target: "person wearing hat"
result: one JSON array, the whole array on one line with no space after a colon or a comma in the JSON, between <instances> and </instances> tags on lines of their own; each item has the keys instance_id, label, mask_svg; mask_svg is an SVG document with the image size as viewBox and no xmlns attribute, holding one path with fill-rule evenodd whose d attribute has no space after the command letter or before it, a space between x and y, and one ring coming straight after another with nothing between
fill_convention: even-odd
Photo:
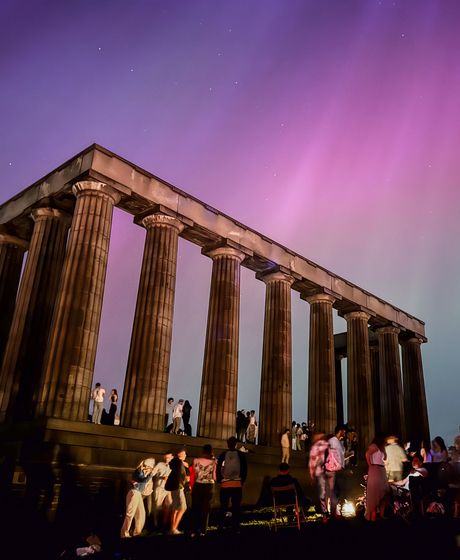
<instances>
[{"instance_id":1,"label":"person wearing hat","mask_svg":"<svg viewBox=\"0 0 460 560\"><path fill-rule=\"evenodd\" d=\"M121 538L128 538L131 536L130 531L133 519L134 519L134 525L133 536L137 536L141 534L145 524L145 509L142 497L152 491L152 484L153 470L155 466L155 458L147 458L140 463L132 475L131 488L128 492L126 499L126 512L124 521L121 530Z\"/></svg>"}]
</instances>

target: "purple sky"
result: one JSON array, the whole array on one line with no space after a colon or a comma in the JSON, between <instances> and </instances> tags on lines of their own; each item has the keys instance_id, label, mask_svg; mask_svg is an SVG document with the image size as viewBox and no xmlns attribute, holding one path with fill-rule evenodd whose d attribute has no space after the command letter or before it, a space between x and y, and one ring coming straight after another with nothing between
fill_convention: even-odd
<instances>
[{"instance_id":1,"label":"purple sky","mask_svg":"<svg viewBox=\"0 0 460 560\"><path fill-rule=\"evenodd\" d=\"M97 142L253 228L424 320L429 343L422 347L432 436L443 435L449 444L460 425L458 367L460 240L460 1L340 0L162 0L63 0L44 1L4 0L0 6L1 124L0 149L1 203L88 145ZM145 232L117 210L115 216L95 377L109 388L123 386ZM195 420L198 404L211 266L195 246L181 240L169 394L191 400ZM258 409L263 320L264 285L243 268L242 283L239 407ZM293 292L294 414L297 421L306 419L308 306ZM336 333L346 329L345 320L335 317Z\"/></svg>"}]
</instances>

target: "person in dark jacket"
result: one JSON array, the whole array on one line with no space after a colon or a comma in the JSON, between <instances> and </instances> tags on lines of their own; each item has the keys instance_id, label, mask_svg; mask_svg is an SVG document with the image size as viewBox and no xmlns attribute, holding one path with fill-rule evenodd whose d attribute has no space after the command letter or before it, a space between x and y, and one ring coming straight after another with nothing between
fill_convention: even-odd
<instances>
[{"instance_id":1,"label":"person in dark jacket","mask_svg":"<svg viewBox=\"0 0 460 560\"><path fill-rule=\"evenodd\" d=\"M182 411L183 412L182 417L182 419L184 427L184 431L187 436L191 436L192 435L192 431L190 423L190 418L192 407L189 401L185 400Z\"/></svg>"},{"instance_id":2,"label":"person in dark jacket","mask_svg":"<svg viewBox=\"0 0 460 560\"><path fill-rule=\"evenodd\" d=\"M244 453L236 449L237 439L232 436L227 441L228 450L221 453L218 458L216 475L217 480L220 484L220 494L221 512L219 528L223 529L228 511L231 512L232 525L233 531L239 532L240 524L240 509L242 498L242 489L247 477L247 464L246 457Z\"/></svg>"}]
</instances>

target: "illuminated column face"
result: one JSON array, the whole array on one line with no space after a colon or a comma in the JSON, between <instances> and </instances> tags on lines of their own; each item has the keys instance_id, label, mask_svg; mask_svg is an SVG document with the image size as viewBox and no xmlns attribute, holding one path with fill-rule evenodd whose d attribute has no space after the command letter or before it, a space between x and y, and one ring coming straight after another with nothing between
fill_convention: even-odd
<instances>
[{"instance_id":1,"label":"illuminated column face","mask_svg":"<svg viewBox=\"0 0 460 560\"><path fill-rule=\"evenodd\" d=\"M113 208L120 198L118 192L104 183L93 181L80 181L73 186L73 193L77 197L69 238L62 277L51 329L48 349L46 357L41 391L39 396L37 414L71 420L83 421L87 419L100 322L112 220Z\"/></svg>"},{"instance_id":2,"label":"illuminated column face","mask_svg":"<svg viewBox=\"0 0 460 560\"><path fill-rule=\"evenodd\" d=\"M178 241L178 237L184 226L180 221L172 217L160 214L152 214L142 219L141 223L147 230L129 355L125 385L121 421L124 426L143 429L164 430L171 347L176 276Z\"/></svg>"},{"instance_id":3,"label":"illuminated column face","mask_svg":"<svg viewBox=\"0 0 460 560\"><path fill-rule=\"evenodd\" d=\"M404 421L403 398L398 335L400 331L397 327L383 327L377 329L379 344L379 364L381 415L380 421L381 429L386 435L395 435L402 439L405 437Z\"/></svg>"},{"instance_id":4,"label":"illuminated column face","mask_svg":"<svg viewBox=\"0 0 460 560\"><path fill-rule=\"evenodd\" d=\"M381 419L381 410L380 387L380 377L379 354L379 349L378 345L371 345L369 349L370 351L371 372L372 390L372 397L374 413L374 429L375 433L382 431L380 417Z\"/></svg>"},{"instance_id":5,"label":"illuminated column face","mask_svg":"<svg viewBox=\"0 0 460 560\"><path fill-rule=\"evenodd\" d=\"M333 433L337 420L335 364L332 308L335 298L327 294L318 294L305 298L310 305L309 369L308 420L315 425L315 430Z\"/></svg>"},{"instance_id":6,"label":"illuminated column face","mask_svg":"<svg viewBox=\"0 0 460 560\"><path fill-rule=\"evenodd\" d=\"M346 313L344 317L347 322L348 387L348 424L354 427L358 434L360 450L362 454L374 437L374 418L372 400L372 390L371 367L369 346L368 323L370 315L361 311Z\"/></svg>"},{"instance_id":7,"label":"illuminated column face","mask_svg":"<svg viewBox=\"0 0 460 560\"><path fill-rule=\"evenodd\" d=\"M198 423L198 436L222 439L235 435L236 410L237 404L239 325L240 291L240 264L244 257L243 253L231 247L224 246L212 250L206 253L213 261L203 368Z\"/></svg>"},{"instance_id":8,"label":"illuminated column face","mask_svg":"<svg viewBox=\"0 0 460 560\"><path fill-rule=\"evenodd\" d=\"M336 353L335 356L335 368L336 390L337 416L337 424L344 424L343 396L342 375L342 360L344 356Z\"/></svg>"},{"instance_id":9,"label":"illuminated column face","mask_svg":"<svg viewBox=\"0 0 460 560\"><path fill-rule=\"evenodd\" d=\"M68 230L70 225L70 215L53 208L38 208L33 210L31 216L34 221L34 227L14 313L9 339L6 348L0 376L0 415L3 420L7 416L13 419L29 419L34 417L35 401L38 391L48 337L64 260Z\"/></svg>"},{"instance_id":10,"label":"illuminated column face","mask_svg":"<svg viewBox=\"0 0 460 560\"><path fill-rule=\"evenodd\" d=\"M258 444L267 445L279 445L280 433L285 428L290 428L292 420L292 345L291 322L291 286L294 280L293 278L280 272L275 272L260 276L266 285L265 313L261 381Z\"/></svg>"},{"instance_id":11,"label":"illuminated column face","mask_svg":"<svg viewBox=\"0 0 460 560\"><path fill-rule=\"evenodd\" d=\"M430 442L430 436L428 416L421 351L421 339L414 337L403 341L401 345L402 349L403 380L404 396L404 408L406 415L407 438L411 441L422 441L426 447Z\"/></svg>"},{"instance_id":12,"label":"illuminated column face","mask_svg":"<svg viewBox=\"0 0 460 560\"><path fill-rule=\"evenodd\" d=\"M0 364L3 357L9 334L13 315L23 260L24 253L28 248L28 243L22 239L0 230L0 336Z\"/></svg>"}]
</instances>

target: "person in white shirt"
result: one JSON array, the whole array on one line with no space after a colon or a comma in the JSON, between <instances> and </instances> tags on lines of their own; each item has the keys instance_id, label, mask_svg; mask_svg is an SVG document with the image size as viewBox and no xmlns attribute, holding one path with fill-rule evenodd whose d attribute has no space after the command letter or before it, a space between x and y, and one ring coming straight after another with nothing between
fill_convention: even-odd
<instances>
[{"instance_id":1,"label":"person in white shirt","mask_svg":"<svg viewBox=\"0 0 460 560\"><path fill-rule=\"evenodd\" d=\"M281 462L284 463L289 463L290 453L290 442L289 438L290 430L289 428L285 428L280 440L282 455Z\"/></svg>"},{"instance_id":2,"label":"person in white shirt","mask_svg":"<svg viewBox=\"0 0 460 560\"><path fill-rule=\"evenodd\" d=\"M326 491L326 498L330 505L330 513L332 517L336 517L336 510L340 495L340 485L337 480L337 474L341 472L345 465L345 451L342 441L346 434L346 427L342 425L337 425L335 428L334 435L328 439L328 447L325 465Z\"/></svg>"},{"instance_id":3,"label":"person in white shirt","mask_svg":"<svg viewBox=\"0 0 460 560\"><path fill-rule=\"evenodd\" d=\"M389 481L399 481L402 479L403 467L403 463L408 461L407 455L399 444L396 436L388 436L386 442L387 444L385 448L386 455L387 457L385 461L385 467L387 475Z\"/></svg>"},{"instance_id":4,"label":"person in white shirt","mask_svg":"<svg viewBox=\"0 0 460 560\"><path fill-rule=\"evenodd\" d=\"M93 391L92 397L94 401L93 413L92 418L92 422L96 424L101 424L101 420L104 402L105 390L100 383L96 383L95 388Z\"/></svg>"},{"instance_id":5,"label":"person in white shirt","mask_svg":"<svg viewBox=\"0 0 460 560\"><path fill-rule=\"evenodd\" d=\"M183 408L184 400L182 399L181 398L175 406L173 412L173 424L172 433L177 434L178 434L180 430L182 417L183 413Z\"/></svg>"},{"instance_id":6,"label":"person in white shirt","mask_svg":"<svg viewBox=\"0 0 460 560\"><path fill-rule=\"evenodd\" d=\"M171 511L172 499L171 492L166 490L165 487L166 481L171 471L169 464L174 457L173 453L168 451L164 456L163 461L156 464L153 471L154 488L153 497L153 511L154 521L156 529L159 529L160 519L159 521L160 512L162 512L162 525L163 529L169 526Z\"/></svg>"},{"instance_id":7,"label":"person in white shirt","mask_svg":"<svg viewBox=\"0 0 460 560\"><path fill-rule=\"evenodd\" d=\"M170 433L172 429L173 419L174 403L174 399L170 397L167 401L166 407L165 418L165 432Z\"/></svg>"}]
</instances>

